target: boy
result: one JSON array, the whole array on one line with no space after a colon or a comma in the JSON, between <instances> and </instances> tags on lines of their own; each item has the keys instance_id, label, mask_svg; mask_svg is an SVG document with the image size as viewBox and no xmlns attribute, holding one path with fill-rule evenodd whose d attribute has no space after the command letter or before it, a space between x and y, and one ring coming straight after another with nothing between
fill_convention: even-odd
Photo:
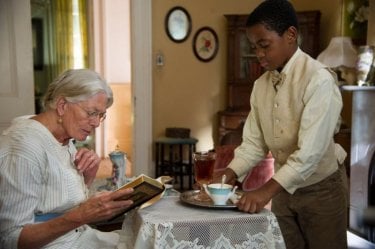
<instances>
[{"instance_id":1,"label":"boy","mask_svg":"<svg viewBox=\"0 0 375 249\"><path fill-rule=\"evenodd\" d=\"M336 84L336 76L322 64L310 57L298 48L298 23L294 7L286 0L265 0L249 16L247 22L247 35L261 66L267 70L255 83L250 100L251 110L243 129L243 143L235 150L235 156L224 173L227 177L227 182L231 182L250 171L270 150L275 160L275 174L272 179L256 190L244 193L237 206L241 211L252 213L261 211L272 198L272 210L276 215L288 249L335 249L347 249L346 231L347 223L347 202L346 183L343 176L345 168L338 165L333 136L338 123L342 104L341 94Z\"/></svg>"}]
</instances>

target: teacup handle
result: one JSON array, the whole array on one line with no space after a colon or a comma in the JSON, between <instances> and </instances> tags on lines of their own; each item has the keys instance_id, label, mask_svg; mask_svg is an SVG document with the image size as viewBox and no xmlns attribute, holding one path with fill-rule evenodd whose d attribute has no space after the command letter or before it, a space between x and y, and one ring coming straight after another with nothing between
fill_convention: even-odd
<instances>
[{"instance_id":1,"label":"teacup handle","mask_svg":"<svg viewBox=\"0 0 375 249\"><path fill-rule=\"evenodd\" d=\"M231 203L236 204L238 201L237 196L235 192L237 190L238 186L234 186L234 187L231 192L229 196L229 199L233 202Z\"/></svg>"},{"instance_id":2,"label":"teacup handle","mask_svg":"<svg viewBox=\"0 0 375 249\"><path fill-rule=\"evenodd\" d=\"M211 196L210 192L208 191L207 186L206 184L201 185L203 186L203 188L205 191L207 195Z\"/></svg>"},{"instance_id":3,"label":"teacup handle","mask_svg":"<svg viewBox=\"0 0 375 249\"><path fill-rule=\"evenodd\" d=\"M231 192L232 192L232 195L235 194L236 189L237 191L238 186L234 186L234 187Z\"/></svg>"}]
</instances>

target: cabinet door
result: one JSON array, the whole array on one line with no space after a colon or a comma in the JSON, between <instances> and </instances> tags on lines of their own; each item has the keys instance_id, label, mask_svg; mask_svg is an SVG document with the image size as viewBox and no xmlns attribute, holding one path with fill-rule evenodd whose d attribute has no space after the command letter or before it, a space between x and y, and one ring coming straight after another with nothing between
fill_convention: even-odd
<instances>
[{"instance_id":1,"label":"cabinet door","mask_svg":"<svg viewBox=\"0 0 375 249\"><path fill-rule=\"evenodd\" d=\"M246 34L246 30L245 26L247 18L247 15L226 15L228 26L228 58L227 62L228 100L228 108L249 110L249 99L252 89L253 83L261 74L263 72L254 53L251 48Z\"/></svg>"},{"instance_id":2,"label":"cabinet door","mask_svg":"<svg viewBox=\"0 0 375 249\"><path fill-rule=\"evenodd\" d=\"M321 14L320 11L305 11L301 12L297 12L297 16L299 24L300 44L300 48L305 52L314 58L318 57L319 51L319 36L320 18Z\"/></svg>"},{"instance_id":3,"label":"cabinet door","mask_svg":"<svg viewBox=\"0 0 375 249\"><path fill-rule=\"evenodd\" d=\"M246 83L253 82L259 75L261 69L260 68L254 53L251 49L246 33L246 29L245 26L247 18L247 15L226 15L228 26L228 68L228 83Z\"/></svg>"}]
</instances>

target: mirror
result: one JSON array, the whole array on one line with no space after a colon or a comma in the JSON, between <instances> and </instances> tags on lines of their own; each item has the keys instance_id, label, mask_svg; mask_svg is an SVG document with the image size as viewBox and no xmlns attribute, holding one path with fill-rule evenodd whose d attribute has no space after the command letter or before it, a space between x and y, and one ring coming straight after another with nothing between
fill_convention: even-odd
<instances>
[{"instance_id":1,"label":"mirror","mask_svg":"<svg viewBox=\"0 0 375 249\"><path fill-rule=\"evenodd\" d=\"M166 32L168 36L172 41L177 42L181 42L185 41L188 37L191 31L191 19L189 13L182 7L178 6L173 8L168 12L166 16L165 23Z\"/></svg>"}]
</instances>

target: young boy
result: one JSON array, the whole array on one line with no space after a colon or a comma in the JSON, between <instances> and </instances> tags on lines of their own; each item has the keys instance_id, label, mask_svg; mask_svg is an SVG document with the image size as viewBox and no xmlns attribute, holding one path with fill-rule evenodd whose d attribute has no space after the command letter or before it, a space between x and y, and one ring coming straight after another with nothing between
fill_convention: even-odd
<instances>
[{"instance_id":1,"label":"young boy","mask_svg":"<svg viewBox=\"0 0 375 249\"><path fill-rule=\"evenodd\" d=\"M336 83L336 75L324 66L298 48L298 23L294 7L286 0L265 0L249 16L247 22L247 35L261 65L267 70L255 83L250 99L251 110L243 129L243 143L235 150L235 156L224 173L230 183L250 171L270 150L275 160L275 174L266 184L256 190L245 193L237 205L240 210L251 213L258 212L272 199L272 210L276 215L288 249L335 249L347 249L346 231L347 223L347 197L344 167L339 167L333 138L342 107L341 95Z\"/></svg>"}]
</instances>

